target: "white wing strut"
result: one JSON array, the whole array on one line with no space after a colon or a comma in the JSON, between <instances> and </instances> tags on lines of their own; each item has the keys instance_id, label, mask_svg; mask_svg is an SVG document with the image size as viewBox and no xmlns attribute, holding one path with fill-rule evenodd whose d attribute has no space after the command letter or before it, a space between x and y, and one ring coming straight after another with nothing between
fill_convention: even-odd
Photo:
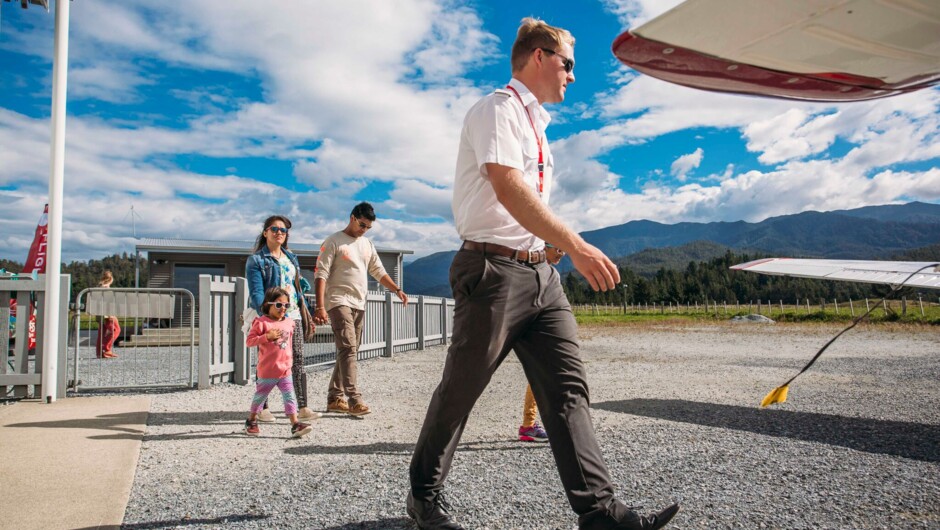
<instances>
[{"instance_id":1,"label":"white wing strut","mask_svg":"<svg viewBox=\"0 0 940 530\"><path fill-rule=\"evenodd\" d=\"M883 261L808 259L768 258L732 266L731 269L773 275L869 283L885 284L896 286L921 268L928 267L905 282L905 286L935 289L940 289L940 264L928 262Z\"/></svg>"}]
</instances>

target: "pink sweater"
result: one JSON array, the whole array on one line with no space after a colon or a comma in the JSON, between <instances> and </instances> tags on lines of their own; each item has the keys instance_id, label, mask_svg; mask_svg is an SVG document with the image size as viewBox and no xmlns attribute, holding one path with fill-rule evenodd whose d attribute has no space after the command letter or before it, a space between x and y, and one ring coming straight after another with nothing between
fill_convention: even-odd
<instances>
[{"instance_id":1,"label":"pink sweater","mask_svg":"<svg viewBox=\"0 0 940 530\"><path fill-rule=\"evenodd\" d=\"M265 379L276 379L290 376L292 365L292 338L295 324L293 319L286 318L276 321L265 315L254 319L245 343L250 347L259 346L259 357L257 369L258 378ZM275 341L269 341L265 335L271 329L282 329L282 335Z\"/></svg>"}]
</instances>

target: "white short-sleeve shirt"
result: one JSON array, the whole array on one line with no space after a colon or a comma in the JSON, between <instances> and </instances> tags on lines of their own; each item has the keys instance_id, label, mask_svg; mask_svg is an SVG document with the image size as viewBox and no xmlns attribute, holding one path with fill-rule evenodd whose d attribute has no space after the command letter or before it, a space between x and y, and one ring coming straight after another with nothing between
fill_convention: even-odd
<instances>
[{"instance_id":1,"label":"white short-sleeve shirt","mask_svg":"<svg viewBox=\"0 0 940 530\"><path fill-rule=\"evenodd\" d=\"M535 193L539 194L538 147L536 132L542 141L543 168L542 202L547 205L553 182L553 159L545 134L545 130L551 118L525 85L513 77L509 85L517 90L522 101L509 89L499 89L477 102L468 112L464 121L457 160L452 208L458 233L463 240L492 243L522 250L538 250L544 248L544 241L532 234L515 220L498 200L484 165L492 163L517 169L523 173L525 181ZM535 129L534 133L526 113L531 116Z\"/></svg>"}]
</instances>

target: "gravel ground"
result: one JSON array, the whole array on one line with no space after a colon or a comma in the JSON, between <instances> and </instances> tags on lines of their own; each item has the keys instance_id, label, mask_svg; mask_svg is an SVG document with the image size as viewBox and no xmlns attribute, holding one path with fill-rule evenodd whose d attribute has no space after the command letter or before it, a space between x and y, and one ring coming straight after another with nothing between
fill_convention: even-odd
<instances>
[{"instance_id":1,"label":"gravel ground","mask_svg":"<svg viewBox=\"0 0 940 530\"><path fill-rule=\"evenodd\" d=\"M700 326L670 325L581 328L582 346L591 386L595 428L621 499L648 511L678 499L683 505L671 528L774 528L787 529L940 528L940 387L940 332L933 328L859 327L839 339L811 370L791 385L789 402L766 409L756 407L765 394L794 374L839 328L824 326L728 324ZM240 433L253 387L221 384L209 390L156 393L125 520L125 528L221 528L414 529L404 513L408 463L430 395L439 380L446 349L437 347L361 363L360 384L374 412L361 419L331 414L316 422L308 438L290 439L287 419L262 426L262 436L253 439ZM459 521L472 529L570 529L577 522L564 497L548 446L515 441L525 384L520 364L510 355L478 403L464 433L446 489ZM310 377L312 406L323 410L329 371L314 371ZM280 397L271 396L272 409L280 411Z\"/></svg>"}]
</instances>

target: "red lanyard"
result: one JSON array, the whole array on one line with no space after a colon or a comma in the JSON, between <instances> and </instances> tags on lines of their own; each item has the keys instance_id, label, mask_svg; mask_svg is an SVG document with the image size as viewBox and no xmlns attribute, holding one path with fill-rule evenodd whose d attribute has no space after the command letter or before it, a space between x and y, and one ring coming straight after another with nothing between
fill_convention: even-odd
<instances>
[{"instance_id":1,"label":"red lanyard","mask_svg":"<svg viewBox=\"0 0 940 530\"><path fill-rule=\"evenodd\" d=\"M538 159L538 171L539 175L538 186L538 191L541 195L543 193L544 179L544 169L542 145L542 141L539 137L534 126L534 123L520 95L514 87L507 85L506 88L510 89L515 95L518 98L529 121L537 142L539 154Z\"/></svg>"}]
</instances>

